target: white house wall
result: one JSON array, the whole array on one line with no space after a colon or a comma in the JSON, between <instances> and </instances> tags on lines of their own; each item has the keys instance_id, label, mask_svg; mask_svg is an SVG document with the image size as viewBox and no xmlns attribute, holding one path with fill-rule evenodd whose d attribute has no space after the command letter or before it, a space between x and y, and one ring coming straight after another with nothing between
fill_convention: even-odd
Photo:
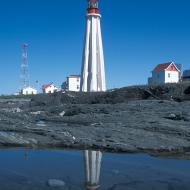
<instances>
[{"instance_id":1,"label":"white house wall","mask_svg":"<svg viewBox=\"0 0 190 190\"><path fill-rule=\"evenodd\" d=\"M53 86L50 86L45 89L45 93L55 93L53 92L58 91L58 87L57 89L56 87L52 85Z\"/></svg>"},{"instance_id":2,"label":"white house wall","mask_svg":"<svg viewBox=\"0 0 190 190\"><path fill-rule=\"evenodd\" d=\"M72 78L68 78L68 90L70 91L79 92L80 90L80 76L79 78L73 77Z\"/></svg>"},{"instance_id":3,"label":"white house wall","mask_svg":"<svg viewBox=\"0 0 190 190\"><path fill-rule=\"evenodd\" d=\"M158 84L164 83L165 79L165 72L163 71L161 71L159 72L154 73L153 71L152 76L152 83L155 84L153 83Z\"/></svg>"},{"instance_id":4,"label":"white house wall","mask_svg":"<svg viewBox=\"0 0 190 190\"><path fill-rule=\"evenodd\" d=\"M165 83L178 83L179 81L179 72L175 71L165 71Z\"/></svg>"},{"instance_id":5,"label":"white house wall","mask_svg":"<svg viewBox=\"0 0 190 190\"><path fill-rule=\"evenodd\" d=\"M164 70L159 72L154 73L153 71L151 80L148 81L151 81L151 84L155 84L170 83L178 83L179 81L180 75L179 77L179 72L177 71L168 71Z\"/></svg>"},{"instance_id":6,"label":"white house wall","mask_svg":"<svg viewBox=\"0 0 190 190\"><path fill-rule=\"evenodd\" d=\"M37 90L30 87L23 89L22 92L23 95L28 95L37 94Z\"/></svg>"}]
</instances>

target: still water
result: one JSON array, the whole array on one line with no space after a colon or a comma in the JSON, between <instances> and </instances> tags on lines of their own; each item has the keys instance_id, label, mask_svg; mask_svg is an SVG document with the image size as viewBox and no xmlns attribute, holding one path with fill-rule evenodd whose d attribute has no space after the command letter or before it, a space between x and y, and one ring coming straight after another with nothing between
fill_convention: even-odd
<instances>
[{"instance_id":1,"label":"still water","mask_svg":"<svg viewBox=\"0 0 190 190\"><path fill-rule=\"evenodd\" d=\"M74 151L27 149L0 149L0 190L52 190L56 189L73 190L87 190L85 189L94 190L98 189L101 190L190 190L190 161L186 160L176 160L155 158L145 154L119 154L103 153L95 151ZM61 187L53 187L48 185L48 181L52 179L61 180L66 184Z\"/></svg>"}]
</instances>

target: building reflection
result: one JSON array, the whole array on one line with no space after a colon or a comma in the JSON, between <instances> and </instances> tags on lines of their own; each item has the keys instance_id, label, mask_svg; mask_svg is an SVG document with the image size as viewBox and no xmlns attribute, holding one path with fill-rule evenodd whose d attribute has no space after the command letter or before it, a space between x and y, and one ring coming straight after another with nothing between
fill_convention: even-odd
<instances>
[{"instance_id":1,"label":"building reflection","mask_svg":"<svg viewBox=\"0 0 190 190\"><path fill-rule=\"evenodd\" d=\"M86 176L85 185L85 189L88 190L98 190L100 187L100 176L101 170L102 156L102 152L98 151L85 150L84 152L85 170L85 178ZM30 149L26 148L25 147L23 154L24 160L28 161L29 159L29 155Z\"/></svg>"},{"instance_id":2,"label":"building reflection","mask_svg":"<svg viewBox=\"0 0 190 190\"><path fill-rule=\"evenodd\" d=\"M100 185L99 183L100 179L100 172L101 168L102 154L100 151L93 151L87 150L84 152L85 160L85 165L86 183L86 189L89 190L95 190L99 189Z\"/></svg>"}]
</instances>

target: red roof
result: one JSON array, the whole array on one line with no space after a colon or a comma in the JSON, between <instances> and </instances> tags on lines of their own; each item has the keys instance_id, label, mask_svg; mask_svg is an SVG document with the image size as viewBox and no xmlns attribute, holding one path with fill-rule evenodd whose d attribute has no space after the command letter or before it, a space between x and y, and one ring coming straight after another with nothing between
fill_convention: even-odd
<instances>
[{"instance_id":1,"label":"red roof","mask_svg":"<svg viewBox=\"0 0 190 190\"><path fill-rule=\"evenodd\" d=\"M45 89L52 85L54 83L50 83L42 85L42 89Z\"/></svg>"},{"instance_id":2,"label":"red roof","mask_svg":"<svg viewBox=\"0 0 190 190\"><path fill-rule=\"evenodd\" d=\"M167 62L169 63L159 64L154 68L153 72L158 72L168 69L168 68L172 63L175 67L175 69L179 71L179 70L173 62Z\"/></svg>"}]
</instances>

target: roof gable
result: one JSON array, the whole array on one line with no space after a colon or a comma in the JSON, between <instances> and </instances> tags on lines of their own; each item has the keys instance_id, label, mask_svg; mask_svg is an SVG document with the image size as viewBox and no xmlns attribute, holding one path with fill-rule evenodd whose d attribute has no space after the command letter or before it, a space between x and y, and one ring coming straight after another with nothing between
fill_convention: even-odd
<instances>
[{"instance_id":1,"label":"roof gable","mask_svg":"<svg viewBox=\"0 0 190 190\"><path fill-rule=\"evenodd\" d=\"M45 89L51 86L52 84L53 86L53 83L50 83L42 85L42 89Z\"/></svg>"},{"instance_id":2,"label":"roof gable","mask_svg":"<svg viewBox=\"0 0 190 190\"><path fill-rule=\"evenodd\" d=\"M175 64L173 63L169 65L166 70L169 71L179 71L179 70Z\"/></svg>"},{"instance_id":3,"label":"roof gable","mask_svg":"<svg viewBox=\"0 0 190 190\"><path fill-rule=\"evenodd\" d=\"M180 72L178 68L177 67L174 62L167 62L169 63L159 64L154 68L153 72L158 72L166 70L171 71L176 71Z\"/></svg>"}]
</instances>

